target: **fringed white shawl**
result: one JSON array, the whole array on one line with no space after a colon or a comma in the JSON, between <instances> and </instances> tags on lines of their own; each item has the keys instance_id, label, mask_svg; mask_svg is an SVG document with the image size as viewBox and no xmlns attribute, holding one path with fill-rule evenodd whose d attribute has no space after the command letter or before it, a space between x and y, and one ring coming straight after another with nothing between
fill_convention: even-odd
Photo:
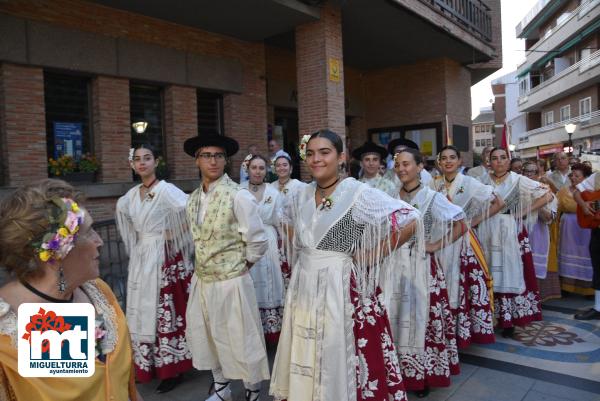
<instances>
[{"instance_id":1,"label":"fringed white shawl","mask_svg":"<svg viewBox=\"0 0 600 401\"><path fill-rule=\"evenodd\" d=\"M489 185L482 184L478 179L458 173L453 182L447 185L443 177L437 178L430 183L430 187L446 197L454 204L462 208L465 214L465 223L470 229L472 219L483 214L483 222L489 218L489 209L494 198L493 188ZM442 265L446 279L449 297L449 302L452 309L456 309L459 305L460 257L463 246L469 246L470 235L467 231L462 237L452 244L443 248L437 252L438 259L442 261Z\"/></svg>"},{"instance_id":2,"label":"fringed white shawl","mask_svg":"<svg viewBox=\"0 0 600 401\"><path fill-rule=\"evenodd\" d=\"M524 226L524 216L533 222L537 221L538 211L531 211L532 204L539 198L545 195L549 190L545 185L510 171L509 176L500 185L494 182L491 175L484 176L482 182L493 187L496 194L504 200L505 206L498 214L480 224L478 231L478 235L494 280L494 292L520 294L525 290L525 285L523 273L523 266L518 236Z\"/></svg>"},{"instance_id":3,"label":"fringed white shawl","mask_svg":"<svg viewBox=\"0 0 600 401\"><path fill-rule=\"evenodd\" d=\"M118 200L116 211L117 226L129 257L128 290L126 313L131 336L134 341L154 343L156 331L156 314L161 283L161 266L169 259L182 252L186 270L192 270L191 256L193 252L193 244L186 220L185 207L188 196L172 184L160 181L142 201L140 197L140 185L136 185Z\"/></svg>"}]
</instances>

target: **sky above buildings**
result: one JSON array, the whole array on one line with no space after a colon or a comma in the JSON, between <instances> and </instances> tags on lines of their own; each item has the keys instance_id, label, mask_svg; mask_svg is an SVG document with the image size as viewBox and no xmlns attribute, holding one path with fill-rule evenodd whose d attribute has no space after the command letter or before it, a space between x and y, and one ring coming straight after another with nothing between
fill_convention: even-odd
<instances>
[{"instance_id":1,"label":"sky above buildings","mask_svg":"<svg viewBox=\"0 0 600 401\"><path fill-rule=\"evenodd\" d=\"M503 64L503 68L471 87L472 114L472 118L476 117L479 113L480 108L491 106L491 101L493 97L491 89L491 81L494 79L516 70L517 66L525 59L524 44L524 40L515 38L515 29L518 24L535 4L539 0L501 0L502 38Z\"/></svg>"}]
</instances>

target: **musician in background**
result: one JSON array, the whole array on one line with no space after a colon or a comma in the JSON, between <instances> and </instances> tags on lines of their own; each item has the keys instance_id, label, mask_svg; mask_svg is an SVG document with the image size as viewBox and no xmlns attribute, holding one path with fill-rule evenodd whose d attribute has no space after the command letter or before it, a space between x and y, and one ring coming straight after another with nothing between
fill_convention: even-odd
<instances>
[{"instance_id":1,"label":"musician in background","mask_svg":"<svg viewBox=\"0 0 600 401\"><path fill-rule=\"evenodd\" d=\"M591 230L591 234L589 246L593 269L592 287L595 291L595 305L587 311L575 314L575 319L584 320L600 319L600 227L596 227ZM600 190L600 173L594 173L577 185L573 194L574 198L578 205L582 210L585 216L593 216L595 212L594 202L590 201L584 201L580 192L589 191L596 191Z\"/></svg>"}]
</instances>

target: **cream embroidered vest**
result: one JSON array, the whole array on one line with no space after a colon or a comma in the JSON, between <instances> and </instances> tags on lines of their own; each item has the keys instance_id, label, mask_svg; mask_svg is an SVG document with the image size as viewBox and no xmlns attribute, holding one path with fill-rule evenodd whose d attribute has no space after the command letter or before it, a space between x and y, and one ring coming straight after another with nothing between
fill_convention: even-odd
<instances>
[{"instance_id":1,"label":"cream embroidered vest","mask_svg":"<svg viewBox=\"0 0 600 401\"><path fill-rule=\"evenodd\" d=\"M206 282L221 281L231 279L239 276L246 272L245 245L238 230L238 224L233 211L233 204L236 193L240 190L240 186L225 175L215 189L202 223L197 224L200 207L200 199L202 188L195 190L188 200L186 210L195 246L195 271L199 278Z\"/></svg>"}]
</instances>

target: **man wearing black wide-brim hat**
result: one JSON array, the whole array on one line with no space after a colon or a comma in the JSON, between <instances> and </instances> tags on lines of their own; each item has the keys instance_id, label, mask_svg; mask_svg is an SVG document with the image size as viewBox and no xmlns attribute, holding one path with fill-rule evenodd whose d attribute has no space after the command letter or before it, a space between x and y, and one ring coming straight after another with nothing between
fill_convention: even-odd
<instances>
[{"instance_id":1,"label":"man wearing black wide-brim hat","mask_svg":"<svg viewBox=\"0 0 600 401\"><path fill-rule=\"evenodd\" d=\"M392 157L387 166L388 170L384 175L384 177L395 183L400 189L401 183L396 174L394 170L394 165L393 156L402 150L407 148L411 148L416 150L420 150L418 145L413 141L408 139L402 138L396 138L388 143L388 150ZM424 185L428 185L431 180L433 179L431 174L424 168L421 170L420 177L421 183Z\"/></svg>"},{"instance_id":2,"label":"man wearing black wide-brim hat","mask_svg":"<svg viewBox=\"0 0 600 401\"><path fill-rule=\"evenodd\" d=\"M369 141L353 151L352 156L361 162L362 174L360 181L384 192L393 197L398 194L398 187L390 180L383 177L379 174L379 169L382 161L386 158L388 153L386 149Z\"/></svg>"},{"instance_id":3,"label":"man wearing black wide-brim hat","mask_svg":"<svg viewBox=\"0 0 600 401\"><path fill-rule=\"evenodd\" d=\"M213 393L206 401L231 400L230 380L244 380L247 400L254 401L258 399L260 382L269 379L269 371L262 326L253 283L248 271L265 253L267 248L267 239L254 196L229 178L224 172L227 159L238 151L239 145L235 140L221 135L210 134L190 138L184 142L184 152L195 158L202 177L201 187L195 190L190 196L187 203L187 217L195 246L195 273L192 279L186 316L187 320L186 337L192 356L194 367L200 370L211 370L213 374Z\"/></svg>"}]
</instances>

